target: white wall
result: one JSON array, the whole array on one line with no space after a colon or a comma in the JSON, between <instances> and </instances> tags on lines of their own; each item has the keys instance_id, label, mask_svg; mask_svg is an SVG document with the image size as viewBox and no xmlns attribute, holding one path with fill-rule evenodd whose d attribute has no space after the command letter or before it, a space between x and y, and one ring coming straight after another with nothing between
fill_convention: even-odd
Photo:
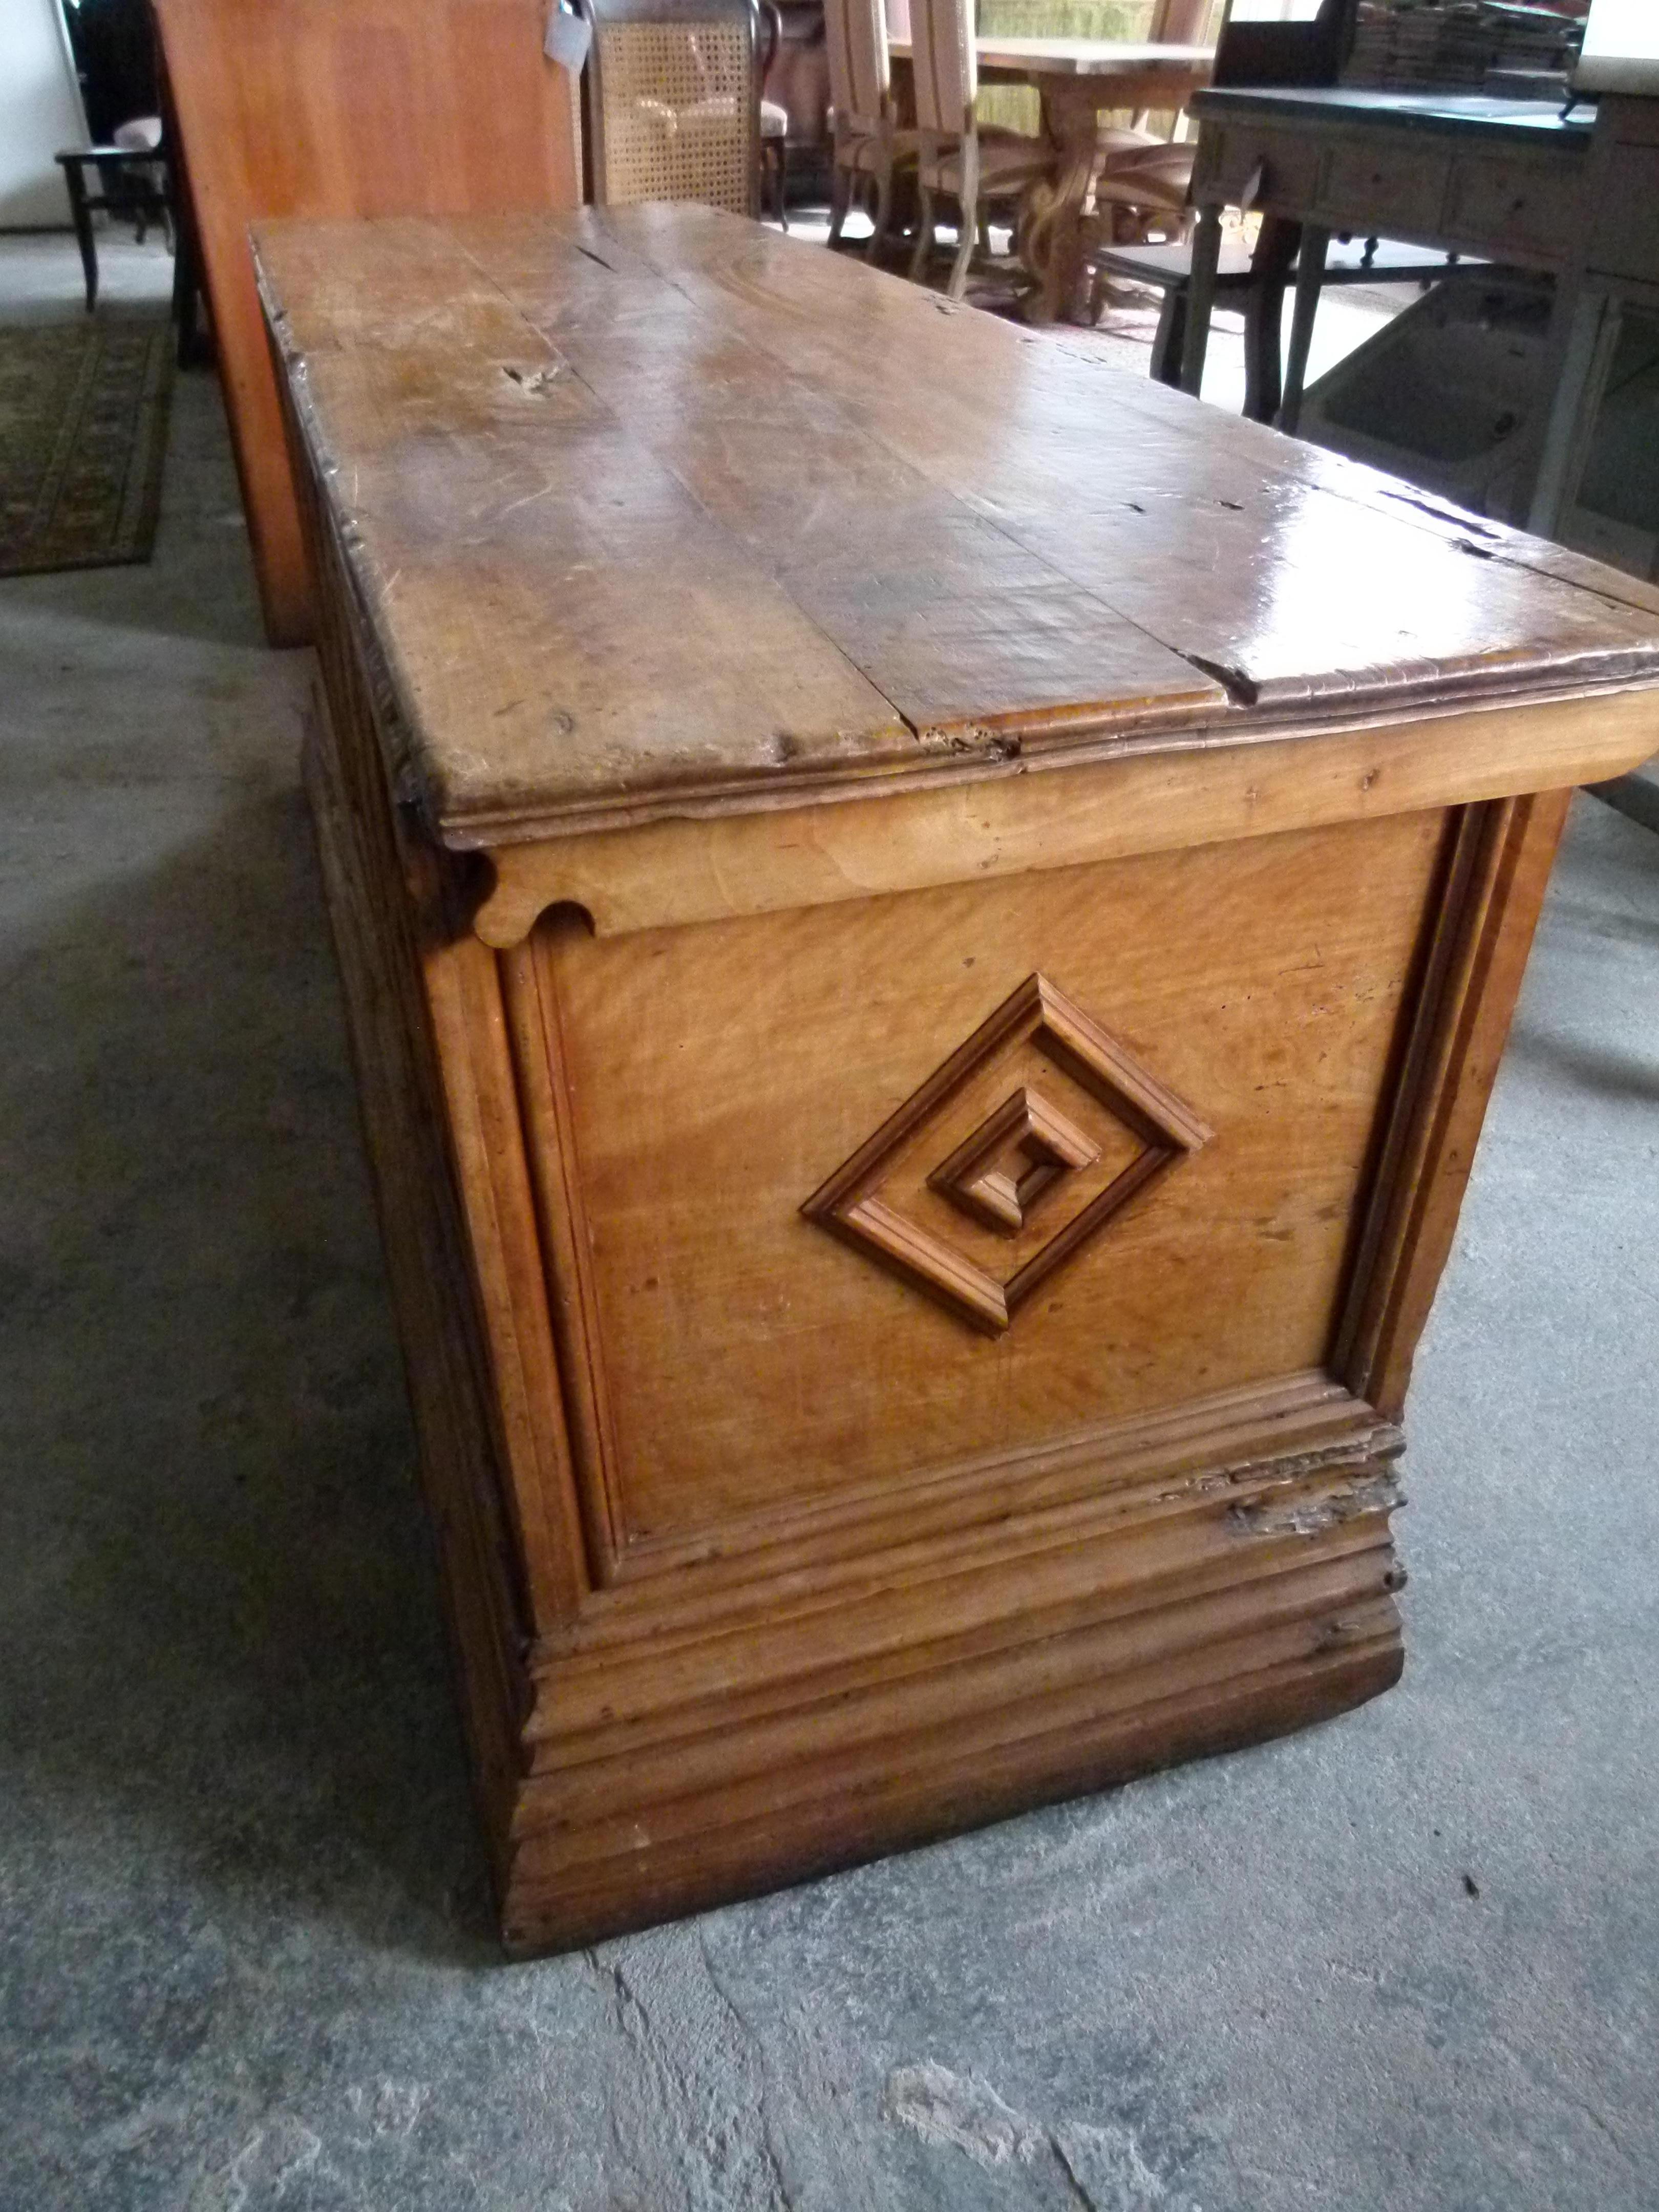
<instances>
[{"instance_id":1,"label":"white wall","mask_svg":"<svg viewBox=\"0 0 1659 2212\"><path fill-rule=\"evenodd\" d=\"M52 157L58 150L89 143L58 0L0 0L0 228L68 224L70 210L61 174Z\"/></svg>"}]
</instances>

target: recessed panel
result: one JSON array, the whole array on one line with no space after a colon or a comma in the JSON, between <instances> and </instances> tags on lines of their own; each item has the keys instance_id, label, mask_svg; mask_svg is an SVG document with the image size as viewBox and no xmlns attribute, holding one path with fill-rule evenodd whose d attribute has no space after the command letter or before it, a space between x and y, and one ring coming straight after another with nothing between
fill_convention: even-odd
<instances>
[{"instance_id":1,"label":"recessed panel","mask_svg":"<svg viewBox=\"0 0 1659 2212\"><path fill-rule=\"evenodd\" d=\"M600 939L549 930L537 940L559 1018L592 1277L590 1363L609 1412L607 1487L629 1537L713 1533L725 1520L997 1451L1012 1454L1102 1423L1322 1363L1329 1342L1351 1231L1444 820L1434 813L773 915ZM1131 1197L999 1328L976 1328L911 1269L826 1229L803 1209L1035 976L1045 979L1185 1111L1201 1140ZM1042 1026L977 1066L883 1159L883 1188L897 1210L1000 1280L1105 1187L1156 1129L1126 1130L1099 1083ZM969 1180L1028 1181L1029 1217L1000 1224L932 1179L952 1166Z\"/></svg>"}]
</instances>

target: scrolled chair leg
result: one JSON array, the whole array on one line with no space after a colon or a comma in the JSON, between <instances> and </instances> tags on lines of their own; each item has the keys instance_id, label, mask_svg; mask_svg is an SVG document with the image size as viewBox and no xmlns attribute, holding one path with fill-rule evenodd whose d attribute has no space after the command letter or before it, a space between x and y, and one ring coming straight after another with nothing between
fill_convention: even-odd
<instances>
[{"instance_id":1,"label":"scrolled chair leg","mask_svg":"<svg viewBox=\"0 0 1659 2212\"><path fill-rule=\"evenodd\" d=\"M933 245L934 195L923 185L919 193L918 228L916 243L908 268L908 275L913 281L920 281L924 272L927 258Z\"/></svg>"},{"instance_id":2,"label":"scrolled chair leg","mask_svg":"<svg viewBox=\"0 0 1659 2212\"><path fill-rule=\"evenodd\" d=\"M979 228L979 209L969 204L964 204L961 208L958 231L958 243L947 286L947 298L958 301L964 296L968 274Z\"/></svg>"},{"instance_id":3,"label":"scrolled chair leg","mask_svg":"<svg viewBox=\"0 0 1659 2212\"><path fill-rule=\"evenodd\" d=\"M830 217L827 242L833 246L839 243L849 206L850 194L848 172L837 161L832 161Z\"/></svg>"},{"instance_id":4,"label":"scrolled chair leg","mask_svg":"<svg viewBox=\"0 0 1659 2212\"><path fill-rule=\"evenodd\" d=\"M876 182L876 196L872 234L866 248L866 260L876 262L886 243L886 234L890 216L893 194L893 175L890 164L878 173Z\"/></svg>"}]
</instances>

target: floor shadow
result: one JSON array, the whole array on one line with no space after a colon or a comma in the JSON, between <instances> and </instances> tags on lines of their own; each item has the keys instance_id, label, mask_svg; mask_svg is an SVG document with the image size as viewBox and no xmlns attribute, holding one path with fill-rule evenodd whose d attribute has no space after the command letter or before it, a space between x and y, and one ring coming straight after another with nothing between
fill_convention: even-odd
<instances>
[{"instance_id":1,"label":"floor shadow","mask_svg":"<svg viewBox=\"0 0 1659 2212\"><path fill-rule=\"evenodd\" d=\"M9 1051L0 1066L0 1116L9 1157L0 1193L0 1358L13 1464L0 1501L0 1828L65 1870L97 1863L100 1836L118 1835L122 1864L181 1866L185 1887L216 1916L343 1917L368 1942L469 1963L496 1957L381 1262L309 829L295 790L228 804L209 836L87 902L55 909L40 937L6 947Z\"/></svg>"},{"instance_id":2,"label":"floor shadow","mask_svg":"<svg viewBox=\"0 0 1659 2212\"><path fill-rule=\"evenodd\" d=\"M1534 1030L1517 1019L1507 1048L1519 1061L1553 1068L1574 1086L1603 1098L1659 1103L1659 1054L1644 1057Z\"/></svg>"}]
</instances>

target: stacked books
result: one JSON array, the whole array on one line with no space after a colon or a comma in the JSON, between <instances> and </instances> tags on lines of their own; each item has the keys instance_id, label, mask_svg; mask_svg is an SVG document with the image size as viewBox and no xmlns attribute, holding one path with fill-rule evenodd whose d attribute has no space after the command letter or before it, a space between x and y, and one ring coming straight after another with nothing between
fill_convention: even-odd
<instances>
[{"instance_id":1,"label":"stacked books","mask_svg":"<svg viewBox=\"0 0 1659 2212\"><path fill-rule=\"evenodd\" d=\"M1482 88L1492 75L1515 79L1559 74L1571 70L1583 33L1583 12L1571 8L1522 4L1517 0L1360 0L1355 37L1344 80L1350 84L1392 89Z\"/></svg>"}]
</instances>

